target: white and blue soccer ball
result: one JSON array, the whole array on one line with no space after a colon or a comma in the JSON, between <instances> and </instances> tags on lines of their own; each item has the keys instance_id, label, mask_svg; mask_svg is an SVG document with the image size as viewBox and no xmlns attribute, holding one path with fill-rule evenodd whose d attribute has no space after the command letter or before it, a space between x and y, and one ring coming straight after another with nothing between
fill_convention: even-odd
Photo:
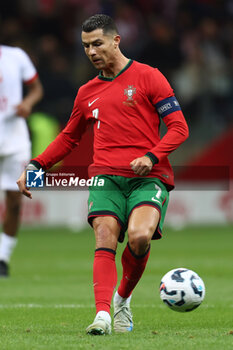
<instances>
[{"instance_id":1,"label":"white and blue soccer ball","mask_svg":"<svg viewBox=\"0 0 233 350\"><path fill-rule=\"evenodd\" d=\"M165 304L171 309L175 311L182 312L186 312L191 311L195 309L201 304L204 299L205 295L205 286L203 281L198 274L191 270L186 268L177 268L170 271L164 275L161 281L160 286L160 297Z\"/></svg>"}]
</instances>

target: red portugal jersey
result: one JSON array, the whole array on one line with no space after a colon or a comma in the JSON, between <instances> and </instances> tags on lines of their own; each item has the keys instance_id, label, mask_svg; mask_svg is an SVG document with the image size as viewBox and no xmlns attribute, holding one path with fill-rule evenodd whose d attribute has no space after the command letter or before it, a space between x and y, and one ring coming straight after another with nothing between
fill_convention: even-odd
<instances>
[{"instance_id":1,"label":"red portugal jersey","mask_svg":"<svg viewBox=\"0 0 233 350\"><path fill-rule=\"evenodd\" d=\"M107 78L100 75L82 86L78 91L71 116L65 128L43 153L34 159L45 169L49 168L70 152L79 142L82 135L89 124L94 124L94 154L93 163L89 168L89 176L101 174L119 175L129 177L136 177L130 166L130 162L141 156L148 155L155 164L147 177L156 177L166 184L170 189L174 187L174 178L172 169L167 156L179 146L188 137L188 128L173 91L165 77L158 70L147 65L130 60L124 69L114 78ZM159 127L162 118L167 127L167 134L160 140Z\"/></svg>"}]
</instances>

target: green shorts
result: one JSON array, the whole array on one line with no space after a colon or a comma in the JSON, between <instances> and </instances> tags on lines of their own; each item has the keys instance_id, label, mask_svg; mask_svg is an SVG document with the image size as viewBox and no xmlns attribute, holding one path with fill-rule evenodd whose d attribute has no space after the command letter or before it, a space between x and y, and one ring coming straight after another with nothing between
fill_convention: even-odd
<instances>
[{"instance_id":1,"label":"green shorts","mask_svg":"<svg viewBox=\"0 0 233 350\"><path fill-rule=\"evenodd\" d=\"M105 216L112 216L117 220L121 228L121 234L120 232L119 242L123 242L128 223L129 218L133 210L141 206L151 206L156 208L160 212L160 217L158 225L155 229L152 239L160 239L162 236L162 229L169 199L169 194L164 184L156 178L141 178L137 177L133 178L129 178L121 176L111 175L97 175L98 180L104 180L104 186L91 186L89 189L90 192L88 202L88 221L91 226L94 217Z\"/></svg>"}]
</instances>

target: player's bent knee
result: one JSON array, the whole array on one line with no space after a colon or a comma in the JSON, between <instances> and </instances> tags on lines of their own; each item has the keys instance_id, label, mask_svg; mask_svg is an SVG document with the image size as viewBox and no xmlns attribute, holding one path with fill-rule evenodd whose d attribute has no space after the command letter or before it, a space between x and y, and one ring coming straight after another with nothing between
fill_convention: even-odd
<instances>
[{"instance_id":1,"label":"player's bent knee","mask_svg":"<svg viewBox=\"0 0 233 350\"><path fill-rule=\"evenodd\" d=\"M140 239L141 240L150 241L154 233L155 229L156 228L152 225L148 225L132 226L132 225L128 227L128 235L129 239L136 240Z\"/></svg>"},{"instance_id":2,"label":"player's bent knee","mask_svg":"<svg viewBox=\"0 0 233 350\"><path fill-rule=\"evenodd\" d=\"M132 250L136 255L140 255L144 253L148 248L151 240L152 235L150 230L148 229L149 230L143 229L145 230L140 230L128 231L128 238L130 247Z\"/></svg>"}]
</instances>

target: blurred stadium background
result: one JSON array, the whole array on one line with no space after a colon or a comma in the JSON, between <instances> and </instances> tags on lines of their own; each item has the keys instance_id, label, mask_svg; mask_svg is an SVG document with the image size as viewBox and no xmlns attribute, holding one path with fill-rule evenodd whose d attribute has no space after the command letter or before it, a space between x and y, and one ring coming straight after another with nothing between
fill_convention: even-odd
<instances>
[{"instance_id":1,"label":"blurred stadium background","mask_svg":"<svg viewBox=\"0 0 233 350\"><path fill-rule=\"evenodd\" d=\"M0 3L0 43L21 47L29 54L37 68L45 91L44 99L36 108L29 122L32 137L33 155L40 153L66 123L69 117L78 88L88 80L95 76L96 72L86 58L80 41L81 25L86 18L95 13L104 13L113 17L122 36L121 49L127 56L158 68L168 79L174 89L190 128L190 138L169 158L177 171L177 189L172 194L166 222L175 227L182 227L187 224L224 224L233 222L233 159L232 155L233 147L233 0L227 0L127 0L7 0ZM25 198L22 214L24 225L65 225L77 228L85 228L87 210L86 205L87 191L36 191L32 202ZM86 166L91 160L91 132L84 136L80 149L75 150L61 165L61 170L77 162L81 166ZM0 202L0 219L4 214L3 197L1 193Z\"/></svg>"}]
</instances>

